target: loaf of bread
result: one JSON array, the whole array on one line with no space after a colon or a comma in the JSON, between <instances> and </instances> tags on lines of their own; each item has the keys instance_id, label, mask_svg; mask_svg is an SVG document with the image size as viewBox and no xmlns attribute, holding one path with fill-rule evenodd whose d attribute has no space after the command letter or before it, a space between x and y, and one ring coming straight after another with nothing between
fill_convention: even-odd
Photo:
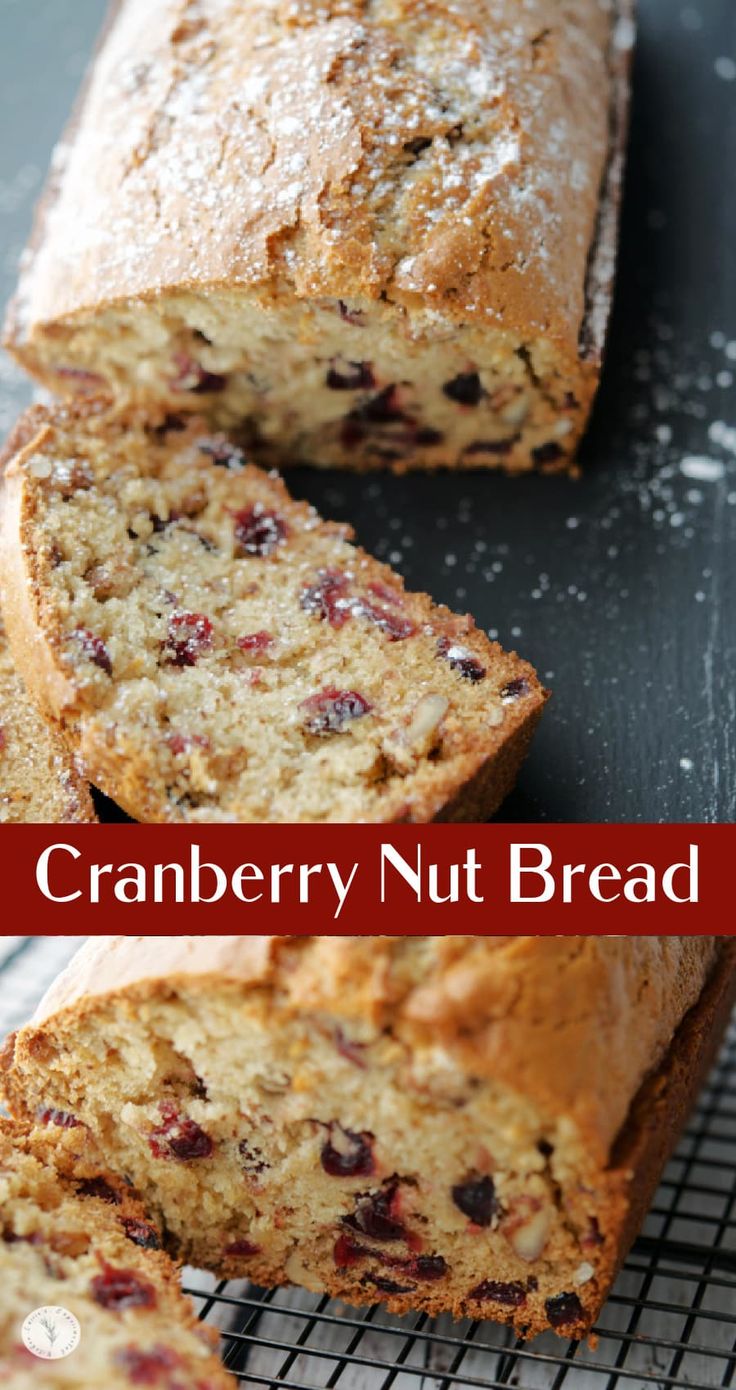
<instances>
[{"instance_id":1,"label":"loaf of bread","mask_svg":"<svg viewBox=\"0 0 736 1390\"><path fill-rule=\"evenodd\" d=\"M94 1133L111 1170L128 1174L184 1259L224 1276L247 1276L263 1286L291 1282L356 1303L384 1301L397 1312L413 1309L506 1321L526 1336L550 1327L571 1336L590 1329L639 1223L723 1028L733 995L735 944L704 937L362 937L93 938L52 988L33 1022L7 1043L3 1061L5 1093L14 1113L31 1116L51 1105Z\"/></svg>"},{"instance_id":2,"label":"loaf of bread","mask_svg":"<svg viewBox=\"0 0 736 1390\"><path fill-rule=\"evenodd\" d=\"M90 822L96 819L87 783L81 777L70 754L61 740L45 723L30 700L14 667L0 614L0 823L47 822Z\"/></svg>"},{"instance_id":3,"label":"loaf of bread","mask_svg":"<svg viewBox=\"0 0 736 1390\"><path fill-rule=\"evenodd\" d=\"M481 820L493 812L512 786L547 697L530 666L489 641L469 617L458 617L421 594L406 593L397 575L347 542L347 528L323 523L309 506L291 500L279 478L245 464L243 452L225 436L205 432L194 416L164 423L113 416L90 403L72 410L32 411L19 425L4 485L2 564L7 628L19 669L48 718L58 725L88 778L136 819L148 821L383 821Z\"/></svg>"},{"instance_id":4,"label":"loaf of bread","mask_svg":"<svg viewBox=\"0 0 736 1390\"><path fill-rule=\"evenodd\" d=\"M25 366L56 392L109 391L172 409L207 408L221 426L248 423L251 449L264 460L354 467L489 467L564 470L570 467L596 390L612 284L633 0L362 0L165 0L117 2L72 128L58 151L7 329L8 344Z\"/></svg>"},{"instance_id":5,"label":"loaf of bread","mask_svg":"<svg viewBox=\"0 0 736 1390\"><path fill-rule=\"evenodd\" d=\"M41 1112L44 1127L31 1128L0 1119L0 1382L5 1390L130 1390L139 1385L168 1390L234 1390L235 1382L223 1369L190 1303L181 1295L177 1269L160 1247L160 1234L124 1181L103 1171L87 1131L51 1108ZM42 1314L26 1331L34 1350L22 1340L23 1323L37 1309ZM79 1341L74 1348L74 1318L78 1323Z\"/></svg>"}]
</instances>

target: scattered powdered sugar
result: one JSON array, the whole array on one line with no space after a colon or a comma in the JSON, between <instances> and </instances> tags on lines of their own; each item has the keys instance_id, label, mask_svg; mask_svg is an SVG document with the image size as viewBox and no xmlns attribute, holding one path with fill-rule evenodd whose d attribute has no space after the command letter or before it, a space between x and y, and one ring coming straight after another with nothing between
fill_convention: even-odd
<instances>
[{"instance_id":1,"label":"scattered powdered sugar","mask_svg":"<svg viewBox=\"0 0 736 1390\"><path fill-rule=\"evenodd\" d=\"M728 56L720 56L715 60L714 67L715 71L718 77L725 81L731 82L736 81L736 61L732 58Z\"/></svg>"},{"instance_id":2,"label":"scattered powdered sugar","mask_svg":"<svg viewBox=\"0 0 736 1390\"><path fill-rule=\"evenodd\" d=\"M687 455L681 460L680 471L686 478L704 482L716 482L722 480L725 475L725 464L720 460L705 456ZM696 494L694 490L690 490L687 495L691 500L702 501L702 494Z\"/></svg>"}]
</instances>

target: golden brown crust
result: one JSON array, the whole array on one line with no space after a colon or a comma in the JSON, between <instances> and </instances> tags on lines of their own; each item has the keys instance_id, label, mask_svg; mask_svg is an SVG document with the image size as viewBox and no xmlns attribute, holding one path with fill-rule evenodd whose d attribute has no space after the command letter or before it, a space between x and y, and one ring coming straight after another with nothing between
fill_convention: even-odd
<instances>
[{"instance_id":1,"label":"golden brown crust","mask_svg":"<svg viewBox=\"0 0 736 1390\"><path fill-rule=\"evenodd\" d=\"M19 823L91 823L96 819L88 785L56 731L42 719L30 698L12 659L2 615L0 615L0 807L0 821ZM13 433L0 457L0 477L8 458L31 442L38 433L36 417L30 411ZM7 503L7 494L3 494L0 507Z\"/></svg>"},{"instance_id":2,"label":"golden brown crust","mask_svg":"<svg viewBox=\"0 0 736 1390\"><path fill-rule=\"evenodd\" d=\"M16 1058L32 1054L35 1039L49 1026L66 1028L108 996L143 999L169 987L207 990L220 983L246 990L268 988L289 1012L330 1012L347 1021L363 1020L378 1028L387 1026L411 1045L433 1038L452 1051L468 1074L492 1077L532 1100L543 1112L568 1114L585 1136L596 1162L603 1164L642 1079L661 1059L683 1014L696 1002L717 953L717 938L641 937L332 937L192 936L179 938L119 937L91 939L51 988L32 1023L18 1035Z\"/></svg>"},{"instance_id":3,"label":"golden brown crust","mask_svg":"<svg viewBox=\"0 0 736 1390\"><path fill-rule=\"evenodd\" d=\"M625 1125L617 1137L610 1159L611 1174L617 1176L625 1195L625 1213L621 1220L617 1267L622 1263L640 1228L660 1179L662 1171L676 1144L715 1058L731 1015L736 997L736 940L722 937L718 943L717 959L700 997L684 1018L660 1067L643 1084L633 1103Z\"/></svg>"},{"instance_id":4,"label":"golden brown crust","mask_svg":"<svg viewBox=\"0 0 736 1390\"><path fill-rule=\"evenodd\" d=\"M572 459L595 393L611 296L627 99L626 60L632 41L632 0L574 0L564 7L542 0L441 3L430 0L333 0L289 8L279 0L263 5L167 0L152 17L142 0L126 0L114 8L78 112L59 152L6 330L8 344L28 369L62 393L94 388L96 365L112 387L144 400L171 394L171 355L188 349L187 315L196 301L232 318L257 307L270 339L280 314L303 306L372 305L394 342L438 344L456 338L455 376L476 353L491 397L505 378L517 392L521 351L541 403L516 439L513 426L473 438L422 413L422 360L417 358L419 429L400 440L358 447L322 429L292 432L275 394L265 413L265 440L260 438L261 405L235 392L232 406L254 420L261 457L280 466L297 458L300 438L308 461L365 467L506 467L509 471L573 469ZM325 345L330 330L306 313L286 336ZM137 307L143 325L150 305L142 362L125 316ZM130 361L123 341L102 366L93 347L111 335L130 339ZM263 382L264 362L255 352L229 364ZM472 329L506 335L485 360ZM424 391L442 402L439 380Z\"/></svg>"},{"instance_id":5,"label":"golden brown crust","mask_svg":"<svg viewBox=\"0 0 736 1390\"><path fill-rule=\"evenodd\" d=\"M610 16L597 0L575 0L560 13L545 0L528 0L522 11L503 0L431 6L412 0L368 10L361 2L304 5L297 14L280 6L163 4L153 13L139 0L117 6L66 159L65 176L23 291L22 318L33 324L63 319L95 307L184 285L272 284L285 271L296 294L421 297L458 319L502 312L504 326L526 330L531 323L575 349L584 315L584 274L608 152ZM438 220L418 195L396 216L401 252L392 251L393 228L350 190L374 169L393 179L393 145L417 135L411 117L420 91L427 106L442 73L448 110L437 126L454 141L454 167L462 172L460 212ZM155 227L177 226L176 237L141 237L141 207L157 208ZM474 124L468 161L451 125L459 115ZM395 131L378 103L392 73ZM436 150L426 176L430 188L442 189L441 150ZM217 233L203 249L201 231L217 208ZM576 198L569 199L570 153L577 159ZM297 259L282 257L285 243L292 242ZM476 82L467 84L467 66L476 67ZM280 100L288 92L288 120Z\"/></svg>"},{"instance_id":6,"label":"golden brown crust","mask_svg":"<svg viewBox=\"0 0 736 1390\"><path fill-rule=\"evenodd\" d=\"M0 823L94 823L96 818L88 784L80 774L73 758L55 731L40 717L11 661L0 617L0 800Z\"/></svg>"}]
</instances>

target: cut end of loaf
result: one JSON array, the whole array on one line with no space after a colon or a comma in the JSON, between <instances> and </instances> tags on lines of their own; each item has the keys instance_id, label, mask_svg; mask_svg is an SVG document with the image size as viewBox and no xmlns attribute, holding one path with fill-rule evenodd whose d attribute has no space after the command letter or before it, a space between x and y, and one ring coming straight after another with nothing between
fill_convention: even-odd
<instances>
[{"instance_id":1,"label":"cut end of loaf","mask_svg":"<svg viewBox=\"0 0 736 1390\"><path fill-rule=\"evenodd\" d=\"M357 469L500 468L510 473L571 471L597 383L598 365L577 360L552 340L523 340L513 334L471 324L455 326L418 309L411 316L401 304L369 300L301 302L239 291L213 291L208 294L183 293L79 316L14 348L23 362L61 396L107 393L170 411L204 411L216 426L242 430L254 461L281 466L296 463Z\"/></svg>"}]
</instances>

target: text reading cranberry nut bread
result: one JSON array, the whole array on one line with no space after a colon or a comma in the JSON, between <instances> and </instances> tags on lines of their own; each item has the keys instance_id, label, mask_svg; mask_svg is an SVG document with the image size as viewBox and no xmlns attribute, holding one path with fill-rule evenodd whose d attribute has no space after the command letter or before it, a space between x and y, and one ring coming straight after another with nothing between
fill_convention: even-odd
<instances>
[{"instance_id":1,"label":"text reading cranberry nut bread","mask_svg":"<svg viewBox=\"0 0 736 1390\"><path fill-rule=\"evenodd\" d=\"M72 757L58 735L49 728L36 710L14 668L0 614L0 823L34 823L89 822L96 820L88 786L78 772Z\"/></svg>"},{"instance_id":2,"label":"text reading cranberry nut bread","mask_svg":"<svg viewBox=\"0 0 736 1390\"><path fill-rule=\"evenodd\" d=\"M416 1310L506 1321L525 1334L551 1327L568 1336L589 1329L639 1223L727 1015L735 949L704 937L441 938L227 937L93 938L52 988L34 1020L5 1048L5 1090L12 1109L26 1115L53 1105L68 1123L91 1128L111 1169L128 1174L184 1259L225 1276L247 1276L263 1286L291 1282L356 1303L384 1301L397 1311Z\"/></svg>"},{"instance_id":3,"label":"text reading cranberry nut bread","mask_svg":"<svg viewBox=\"0 0 736 1390\"><path fill-rule=\"evenodd\" d=\"M163 1390L234 1390L235 1381L223 1370L204 1329L179 1289L178 1270L161 1248L160 1233L124 1181L105 1172L87 1131L59 1112L43 1108L35 1130L0 1118L0 1381L6 1390L130 1390L137 1386L156 1386ZM38 1351L27 1348L20 1333L25 1320L35 1309L48 1310L29 1330ZM79 1332L78 1345L73 1346L75 1318Z\"/></svg>"},{"instance_id":4,"label":"text reading cranberry nut bread","mask_svg":"<svg viewBox=\"0 0 736 1390\"><path fill-rule=\"evenodd\" d=\"M407 593L396 574L347 542L347 529L321 522L311 507L292 501L280 480L246 464L242 452L224 436L205 433L192 417L168 430L84 408L32 413L21 422L5 477L3 557L7 623L16 661L47 715L58 723L89 778L134 817L146 821L407 821L483 819L497 807L514 782L546 697L531 667L490 642L469 617L458 617L421 594Z\"/></svg>"},{"instance_id":5,"label":"text reading cranberry nut bread","mask_svg":"<svg viewBox=\"0 0 736 1390\"><path fill-rule=\"evenodd\" d=\"M291 4L279 0L203 0L194 4L123 0L115 10L75 122L59 150L8 326L8 344L27 368L58 392L106 390L173 408L207 408L222 426L248 421L255 455L278 464L298 461L355 467L505 467L511 471L570 468L597 386L613 273L632 0L431 0L346 0Z\"/></svg>"}]
</instances>

